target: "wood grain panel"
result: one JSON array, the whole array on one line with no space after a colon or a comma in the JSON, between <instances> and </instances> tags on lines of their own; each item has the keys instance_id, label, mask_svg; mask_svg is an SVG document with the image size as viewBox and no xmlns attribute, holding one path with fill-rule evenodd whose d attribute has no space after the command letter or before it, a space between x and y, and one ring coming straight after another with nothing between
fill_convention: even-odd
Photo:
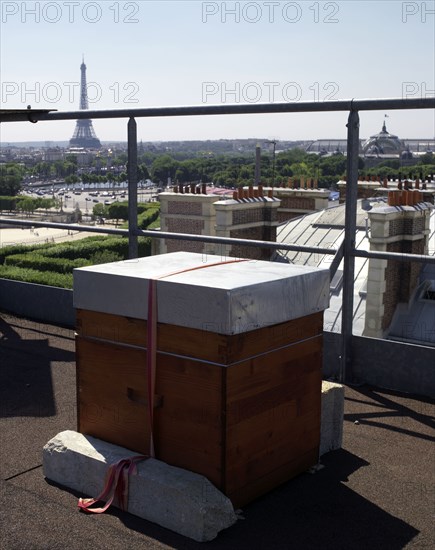
<instances>
[{"instance_id":1,"label":"wood grain panel","mask_svg":"<svg viewBox=\"0 0 435 550\"><path fill-rule=\"evenodd\" d=\"M156 457L166 462L204 475L231 498L235 505L242 505L317 463L320 432L322 327L323 312L303 318L239 335L230 336L162 324L158 324L156 390L159 397L159 407L154 409ZM145 454L149 451L150 431L147 402L147 325L146 321L90 311L77 310L77 374L79 431Z\"/></svg>"},{"instance_id":2,"label":"wood grain panel","mask_svg":"<svg viewBox=\"0 0 435 550\"><path fill-rule=\"evenodd\" d=\"M159 350L163 351L227 365L313 336L322 334L323 329L322 325L323 313L317 313L309 316L273 326L231 336L214 333L201 330L158 323L157 336L157 346ZM147 347L147 321L110 314L78 309L76 313L76 329L79 335L93 337L108 341L119 342Z\"/></svg>"},{"instance_id":3,"label":"wood grain panel","mask_svg":"<svg viewBox=\"0 0 435 550\"><path fill-rule=\"evenodd\" d=\"M298 475L306 471L318 462L318 449L314 449L300 456L263 476L250 482L249 484L238 488L231 492L226 493L236 508L244 506L256 498L268 492Z\"/></svg>"},{"instance_id":4,"label":"wood grain panel","mask_svg":"<svg viewBox=\"0 0 435 550\"><path fill-rule=\"evenodd\" d=\"M322 366L319 361L322 344L322 335L318 337L287 348L269 353L227 368L227 397L229 402L254 395L260 391L264 391L285 382L293 381L295 385L301 384L304 378L311 372L320 372Z\"/></svg>"},{"instance_id":5,"label":"wood grain panel","mask_svg":"<svg viewBox=\"0 0 435 550\"><path fill-rule=\"evenodd\" d=\"M131 350L127 356L123 347L93 341L77 336L76 341L77 365L78 431L145 454L149 452L150 431L147 404L146 363L146 353L139 350Z\"/></svg>"},{"instance_id":6,"label":"wood grain panel","mask_svg":"<svg viewBox=\"0 0 435 550\"><path fill-rule=\"evenodd\" d=\"M168 463L191 470L204 475L219 487L222 483L222 389L221 384L222 368L217 366L177 357L158 354L156 388L156 392L163 396L163 407L157 411L155 416L156 444L159 458Z\"/></svg>"}]
</instances>

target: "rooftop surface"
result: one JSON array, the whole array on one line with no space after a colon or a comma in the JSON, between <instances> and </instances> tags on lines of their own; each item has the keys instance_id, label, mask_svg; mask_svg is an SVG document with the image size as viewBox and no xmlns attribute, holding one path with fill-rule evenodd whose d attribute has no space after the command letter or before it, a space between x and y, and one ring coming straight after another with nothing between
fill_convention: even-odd
<instances>
[{"instance_id":1,"label":"rooftop surface","mask_svg":"<svg viewBox=\"0 0 435 550\"><path fill-rule=\"evenodd\" d=\"M277 227L277 242L292 244L338 249L344 239L345 231L345 203L321 211L310 213L283 223ZM365 327L366 298L369 263L368 258L355 257L355 268L353 310L353 331L355 335L362 335ZM341 332L341 326L344 260L342 260L331 283L330 304L324 315L324 330L331 332ZM279 251L280 261L286 261L295 264L322 267L330 267L333 257L329 255L290 251ZM355 246L357 250L367 251L371 249L369 240L370 228L366 228L367 211L363 209L363 200L357 200ZM428 304L425 311L426 315L422 318L421 308L410 309L407 313L407 322L416 324L419 320L430 326L423 341L415 342L427 344L431 342L435 342L433 333L434 310L432 304ZM430 233L428 237L428 255L435 256L435 209L431 209L430 218ZM373 210L386 206L386 197L373 197L368 201ZM433 273L428 269L422 274L421 281L433 279ZM404 322L403 317L396 322L397 327Z\"/></svg>"},{"instance_id":2,"label":"rooftop surface","mask_svg":"<svg viewBox=\"0 0 435 550\"><path fill-rule=\"evenodd\" d=\"M343 449L324 455L320 461L325 467L315 474L303 474L242 509L244 518L209 543L197 543L146 521L113 509L99 516L82 514L77 507L77 495L47 481L42 473L42 449L45 443L60 431L76 428L74 331L0 313L0 368L1 500L0 549L68 549L192 549L201 548L224 549L358 549L379 548L393 550L406 548L429 549L435 545L434 512L435 452L434 439L434 403L428 400L369 387L346 387Z\"/></svg>"}]
</instances>

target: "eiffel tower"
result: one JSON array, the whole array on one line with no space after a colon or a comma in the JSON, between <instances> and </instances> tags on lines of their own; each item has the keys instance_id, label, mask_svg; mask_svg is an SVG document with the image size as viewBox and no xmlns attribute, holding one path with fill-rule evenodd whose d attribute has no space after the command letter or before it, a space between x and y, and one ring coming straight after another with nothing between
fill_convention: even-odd
<instances>
[{"instance_id":1,"label":"eiffel tower","mask_svg":"<svg viewBox=\"0 0 435 550\"><path fill-rule=\"evenodd\" d=\"M91 119L77 119L76 126L73 136L69 142L71 147L79 147L96 149L101 148L101 144L95 133ZM80 110L86 110L89 108L88 103L86 77L86 66L83 59L80 67L81 73L80 100Z\"/></svg>"}]
</instances>

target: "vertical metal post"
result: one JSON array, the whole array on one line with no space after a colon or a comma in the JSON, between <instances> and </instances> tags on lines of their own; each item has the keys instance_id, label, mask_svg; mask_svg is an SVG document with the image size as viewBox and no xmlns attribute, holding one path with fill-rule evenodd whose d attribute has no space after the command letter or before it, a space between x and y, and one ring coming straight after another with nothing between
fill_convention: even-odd
<instances>
[{"instance_id":1,"label":"vertical metal post","mask_svg":"<svg viewBox=\"0 0 435 550\"><path fill-rule=\"evenodd\" d=\"M359 116L358 111L352 110L349 114L347 128L347 170L345 214L344 255L344 269L343 288L342 311L342 324L341 328L342 336L341 362L340 369L340 382L343 383L347 380L351 365L353 317L353 304L355 261L354 253L355 245L357 198L358 172L359 146Z\"/></svg>"},{"instance_id":2,"label":"vertical metal post","mask_svg":"<svg viewBox=\"0 0 435 550\"><path fill-rule=\"evenodd\" d=\"M128 123L128 214L129 222L128 226L129 232L129 259L138 258L138 238L136 233L137 229L137 125L135 119L131 117Z\"/></svg>"}]
</instances>

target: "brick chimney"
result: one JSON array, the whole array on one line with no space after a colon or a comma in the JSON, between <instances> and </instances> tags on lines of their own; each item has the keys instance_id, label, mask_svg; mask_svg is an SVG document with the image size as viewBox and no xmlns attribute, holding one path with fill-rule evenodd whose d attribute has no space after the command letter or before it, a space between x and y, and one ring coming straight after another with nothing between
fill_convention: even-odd
<instances>
[{"instance_id":1,"label":"brick chimney","mask_svg":"<svg viewBox=\"0 0 435 550\"><path fill-rule=\"evenodd\" d=\"M271 241L276 242L276 228L278 224L277 213L280 203L279 199L269 196L265 197L260 185L256 196L249 190L243 190L231 199L215 202L216 218L216 235L224 237ZM223 255L234 257L269 260L272 254L273 250L235 245L224 247Z\"/></svg>"},{"instance_id":2,"label":"brick chimney","mask_svg":"<svg viewBox=\"0 0 435 550\"><path fill-rule=\"evenodd\" d=\"M199 235L215 235L215 229L216 215L214 207L214 203L218 200L218 196L213 194L204 194L204 188L194 189L195 193L191 192L186 193L187 189L192 190L187 187L178 189L173 192L159 193L161 231ZM214 249L212 245L195 241L168 239L156 239L158 243L158 253L164 253L182 251L203 253L201 252L214 253Z\"/></svg>"},{"instance_id":3,"label":"brick chimney","mask_svg":"<svg viewBox=\"0 0 435 550\"><path fill-rule=\"evenodd\" d=\"M418 191L390 191L388 195L388 206L373 209L368 214L371 229L370 242L370 250L414 254L427 254L431 204L422 202L422 194ZM366 312L364 336L383 338L391 323L396 308L399 303L408 303L417 285L422 267L422 263L404 262L393 260L387 260L369 259L367 287Z\"/></svg>"},{"instance_id":4,"label":"brick chimney","mask_svg":"<svg viewBox=\"0 0 435 550\"><path fill-rule=\"evenodd\" d=\"M266 198L263 194L263 189L260 184L257 188L251 187L234 191L232 199L222 200L221 196L213 194L199 194L189 187L158 194L161 205L160 211L161 231L199 235L205 235L271 241L276 241L277 211L281 202L270 194ZM269 259L272 253L271 249L263 249L246 246L222 246L195 241L168 239L158 239L158 247L152 253L163 253L181 251L205 253L244 258L261 259Z\"/></svg>"},{"instance_id":5,"label":"brick chimney","mask_svg":"<svg viewBox=\"0 0 435 550\"><path fill-rule=\"evenodd\" d=\"M281 201L277 214L277 220L281 223L303 215L328 208L329 204L329 189L317 189L317 180L308 179L307 182L308 187L306 189L300 188L273 188L273 196ZM269 189L265 187L265 191Z\"/></svg>"}]
</instances>

